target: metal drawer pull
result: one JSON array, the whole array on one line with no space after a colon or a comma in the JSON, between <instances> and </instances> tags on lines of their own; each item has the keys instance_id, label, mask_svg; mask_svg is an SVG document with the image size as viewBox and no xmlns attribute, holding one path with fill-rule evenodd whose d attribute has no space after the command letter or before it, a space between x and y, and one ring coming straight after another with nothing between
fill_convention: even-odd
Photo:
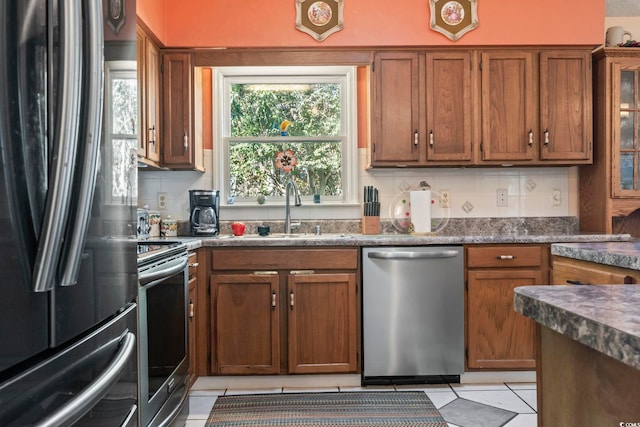
<instances>
[{"instance_id":1,"label":"metal drawer pull","mask_svg":"<svg viewBox=\"0 0 640 427\"><path fill-rule=\"evenodd\" d=\"M290 292L290 306L293 311L294 305L294 293L292 289Z\"/></svg>"},{"instance_id":2,"label":"metal drawer pull","mask_svg":"<svg viewBox=\"0 0 640 427\"><path fill-rule=\"evenodd\" d=\"M545 146L549 146L550 141L549 138L549 130L547 129L545 129L544 134L544 144Z\"/></svg>"},{"instance_id":3,"label":"metal drawer pull","mask_svg":"<svg viewBox=\"0 0 640 427\"><path fill-rule=\"evenodd\" d=\"M272 309L275 309L276 307L276 293L274 290L272 293L271 303Z\"/></svg>"},{"instance_id":4,"label":"metal drawer pull","mask_svg":"<svg viewBox=\"0 0 640 427\"><path fill-rule=\"evenodd\" d=\"M276 275L279 273L276 271L254 271L253 275Z\"/></svg>"},{"instance_id":5,"label":"metal drawer pull","mask_svg":"<svg viewBox=\"0 0 640 427\"><path fill-rule=\"evenodd\" d=\"M512 260L516 258L516 256L510 255L500 255L495 257L498 259L503 260Z\"/></svg>"},{"instance_id":6,"label":"metal drawer pull","mask_svg":"<svg viewBox=\"0 0 640 427\"><path fill-rule=\"evenodd\" d=\"M566 281L568 284L575 285L591 285L588 283L583 283L578 280L568 280Z\"/></svg>"},{"instance_id":7,"label":"metal drawer pull","mask_svg":"<svg viewBox=\"0 0 640 427\"><path fill-rule=\"evenodd\" d=\"M292 275L310 275L315 273L315 271L313 270L291 270L289 274Z\"/></svg>"},{"instance_id":8,"label":"metal drawer pull","mask_svg":"<svg viewBox=\"0 0 640 427\"><path fill-rule=\"evenodd\" d=\"M189 267L192 268L197 268L199 265L199 263L195 262L197 263L193 263L189 264Z\"/></svg>"}]
</instances>

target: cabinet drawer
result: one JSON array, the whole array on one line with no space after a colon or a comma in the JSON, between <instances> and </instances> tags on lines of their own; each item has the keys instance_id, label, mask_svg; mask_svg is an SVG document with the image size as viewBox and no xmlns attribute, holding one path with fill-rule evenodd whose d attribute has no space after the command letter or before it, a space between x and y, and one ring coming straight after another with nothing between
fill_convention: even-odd
<instances>
[{"instance_id":1,"label":"cabinet drawer","mask_svg":"<svg viewBox=\"0 0 640 427\"><path fill-rule=\"evenodd\" d=\"M590 285L613 284L631 284L636 282L632 276L625 274L626 272L614 271L606 266L575 260L563 260L560 258L554 258L552 277L552 284L557 285L577 284Z\"/></svg>"},{"instance_id":2,"label":"cabinet drawer","mask_svg":"<svg viewBox=\"0 0 640 427\"><path fill-rule=\"evenodd\" d=\"M543 262L543 254L544 248L541 246L509 245L511 246L479 246L467 247L467 268L490 267L499 267L503 268L514 267L533 267L542 266Z\"/></svg>"},{"instance_id":3,"label":"cabinet drawer","mask_svg":"<svg viewBox=\"0 0 640 427\"><path fill-rule=\"evenodd\" d=\"M291 249L224 249L212 250L212 270L254 270L303 269L358 269L358 248L320 249Z\"/></svg>"}]
</instances>

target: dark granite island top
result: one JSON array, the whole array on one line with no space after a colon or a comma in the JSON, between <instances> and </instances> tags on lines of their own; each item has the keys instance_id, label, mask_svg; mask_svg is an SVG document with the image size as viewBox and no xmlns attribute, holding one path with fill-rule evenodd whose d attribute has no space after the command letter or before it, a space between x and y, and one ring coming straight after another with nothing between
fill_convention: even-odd
<instances>
[{"instance_id":1,"label":"dark granite island top","mask_svg":"<svg viewBox=\"0 0 640 427\"><path fill-rule=\"evenodd\" d=\"M574 259L636 270L640 270L640 242L636 241L620 242L609 241L611 242L590 242L560 243L551 245L551 254Z\"/></svg>"},{"instance_id":2,"label":"dark granite island top","mask_svg":"<svg viewBox=\"0 0 640 427\"><path fill-rule=\"evenodd\" d=\"M514 307L516 311L536 321L536 367L538 427L573 426L614 426L640 423L640 407L637 397L640 393L640 285L533 286L516 288L514 294Z\"/></svg>"},{"instance_id":3,"label":"dark granite island top","mask_svg":"<svg viewBox=\"0 0 640 427\"><path fill-rule=\"evenodd\" d=\"M640 285L565 286L535 286L519 287L515 289L514 306L516 311L550 329L637 369L640 370Z\"/></svg>"}]
</instances>

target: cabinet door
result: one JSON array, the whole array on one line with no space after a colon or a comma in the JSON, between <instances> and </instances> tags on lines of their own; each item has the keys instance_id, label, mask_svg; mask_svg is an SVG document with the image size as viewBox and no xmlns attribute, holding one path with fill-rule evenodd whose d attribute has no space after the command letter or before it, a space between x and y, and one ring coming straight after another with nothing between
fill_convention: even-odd
<instances>
[{"instance_id":1,"label":"cabinet door","mask_svg":"<svg viewBox=\"0 0 640 427\"><path fill-rule=\"evenodd\" d=\"M216 359L211 371L222 374L255 374L278 373L280 368L279 309L278 292L279 276L275 274L247 274L215 275L211 275L212 302L212 319Z\"/></svg>"},{"instance_id":2,"label":"cabinet door","mask_svg":"<svg viewBox=\"0 0 640 427\"><path fill-rule=\"evenodd\" d=\"M631 62L617 62L612 64L612 111L611 126L612 136L611 140L612 160L612 191L613 197L640 197L640 91L639 87L640 67L636 60Z\"/></svg>"},{"instance_id":3,"label":"cabinet door","mask_svg":"<svg viewBox=\"0 0 640 427\"><path fill-rule=\"evenodd\" d=\"M356 276L352 273L344 274L314 274L292 275L288 276L288 357L290 373L327 373L356 372L357 366L356 286Z\"/></svg>"},{"instance_id":4,"label":"cabinet door","mask_svg":"<svg viewBox=\"0 0 640 427\"><path fill-rule=\"evenodd\" d=\"M458 164L471 160L472 132L471 52L435 52L426 54L426 71L427 161L454 161Z\"/></svg>"},{"instance_id":5,"label":"cabinet door","mask_svg":"<svg viewBox=\"0 0 640 427\"><path fill-rule=\"evenodd\" d=\"M372 164L391 165L408 165L415 164L420 161L419 138L419 122L420 118L419 103L419 58L418 53L410 52L382 52L375 55L373 73L374 89L373 97L374 101L373 136L371 151Z\"/></svg>"},{"instance_id":6,"label":"cabinet door","mask_svg":"<svg viewBox=\"0 0 640 427\"><path fill-rule=\"evenodd\" d=\"M537 127L537 98L534 57L532 52L521 51L482 52L481 73L482 139L481 144L482 160L507 162L512 161L532 160L536 157L534 144Z\"/></svg>"},{"instance_id":7,"label":"cabinet door","mask_svg":"<svg viewBox=\"0 0 640 427\"><path fill-rule=\"evenodd\" d=\"M513 304L514 295L513 289L519 286L538 285L543 283L541 271L537 270L506 270L468 271L467 310L467 343L468 349L467 362L468 368L491 368L510 369L535 368L534 336L535 322L514 311Z\"/></svg>"},{"instance_id":8,"label":"cabinet door","mask_svg":"<svg viewBox=\"0 0 640 427\"><path fill-rule=\"evenodd\" d=\"M591 56L590 52L580 51L545 51L540 53L540 123L539 140L541 144L540 158L546 160L583 160L587 162L591 161L592 151L592 105Z\"/></svg>"},{"instance_id":9,"label":"cabinet door","mask_svg":"<svg viewBox=\"0 0 640 427\"><path fill-rule=\"evenodd\" d=\"M171 168L194 168L195 159L191 130L192 112L192 77L191 56L187 53L164 53L163 58L163 146L163 164Z\"/></svg>"},{"instance_id":10,"label":"cabinet door","mask_svg":"<svg viewBox=\"0 0 640 427\"><path fill-rule=\"evenodd\" d=\"M147 129L146 135L147 139L147 159L160 162L160 143L159 139L160 133L159 127L160 119L160 96L159 51L155 44L150 40L146 38L145 52L146 100L146 116L145 127L141 129Z\"/></svg>"}]
</instances>

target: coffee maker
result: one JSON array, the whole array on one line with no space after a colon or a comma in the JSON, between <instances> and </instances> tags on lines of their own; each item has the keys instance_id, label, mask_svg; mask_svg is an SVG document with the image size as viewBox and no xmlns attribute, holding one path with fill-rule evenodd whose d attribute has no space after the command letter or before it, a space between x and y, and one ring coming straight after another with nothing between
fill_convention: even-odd
<instances>
[{"instance_id":1,"label":"coffee maker","mask_svg":"<svg viewBox=\"0 0 640 427\"><path fill-rule=\"evenodd\" d=\"M219 207L220 201L219 190L189 190L190 212L190 226L192 236L213 236L218 235L219 229Z\"/></svg>"}]
</instances>

